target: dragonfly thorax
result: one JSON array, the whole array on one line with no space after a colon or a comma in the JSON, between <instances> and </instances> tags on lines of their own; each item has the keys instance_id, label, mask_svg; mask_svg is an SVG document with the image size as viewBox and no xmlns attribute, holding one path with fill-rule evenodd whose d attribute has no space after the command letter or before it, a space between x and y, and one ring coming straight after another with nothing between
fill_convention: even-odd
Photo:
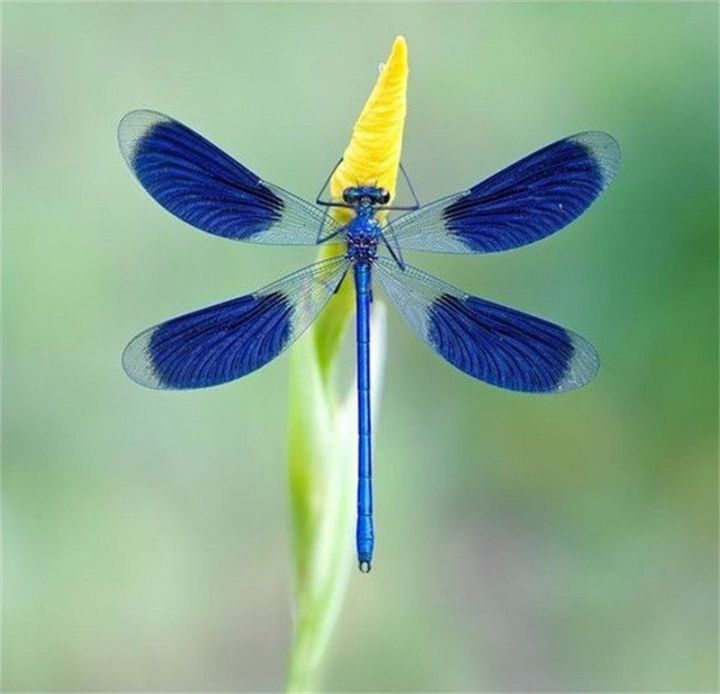
<instances>
[{"instance_id":1,"label":"dragonfly thorax","mask_svg":"<svg viewBox=\"0 0 720 694\"><path fill-rule=\"evenodd\" d=\"M357 206L356 215L347 225L347 257L354 262L361 262L368 263L374 261L377 257L377 247L380 234L380 226L374 216L375 210L369 206Z\"/></svg>"}]
</instances>

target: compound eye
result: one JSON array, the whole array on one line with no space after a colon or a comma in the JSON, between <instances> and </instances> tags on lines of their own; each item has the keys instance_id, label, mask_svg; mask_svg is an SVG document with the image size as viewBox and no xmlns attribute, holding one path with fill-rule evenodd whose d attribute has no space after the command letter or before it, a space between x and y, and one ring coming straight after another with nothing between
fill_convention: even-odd
<instances>
[{"instance_id":1,"label":"compound eye","mask_svg":"<svg viewBox=\"0 0 720 694\"><path fill-rule=\"evenodd\" d=\"M355 195L353 190L349 188L343 191L343 201L346 203L350 204L354 202L355 200Z\"/></svg>"},{"instance_id":2,"label":"compound eye","mask_svg":"<svg viewBox=\"0 0 720 694\"><path fill-rule=\"evenodd\" d=\"M385 189L380 189L379 194L379 200L380 204L385 205L389 203L390 199L390 192Z\"/></svg>"}]
</instances>

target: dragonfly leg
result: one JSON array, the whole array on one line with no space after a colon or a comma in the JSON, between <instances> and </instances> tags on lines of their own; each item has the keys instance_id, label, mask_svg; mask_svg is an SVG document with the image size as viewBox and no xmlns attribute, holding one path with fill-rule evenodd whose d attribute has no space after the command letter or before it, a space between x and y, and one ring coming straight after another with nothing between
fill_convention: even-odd
<instances>
[{"instance_id":1,"label":"dragonfly leg","mask_svg":"<svg viewBox=\"0 0 720 694\"><path fill-rule=\"evenodd\" d=\"M338 282L337 285L333 291L333 294L336 294L340 289L349 269L349 265L343 273Z\"/></svg>"},{"instance_id":2,"label":"dragonfly leg","mask_svg":"<svg viewBox=\"0 0 720 694\"><path fill-rule=\"evenodd\" d=\"M391 222L389 222L385 228L389 235L386 235L382 230L380 233L380 238L401 270L405 270L405 264L400 247L391 226ZM395 242L395 248L390 244L389 237Z\"/></svg>"},{"instance_id":3,"label":"dragonfly leg","mask_svg":"<svg viewBox=\"0 0 720 694\"><path fill-rule=\"evenodd\" d=\"M322 229L325 223L323 222L318 232L318 235L316 239L316 243L319 244L323 243L331 239L340 234L343 230L342 228L335 231L323 237L322 234Z\"/></svg>"},{"instance_id":4,"label":"dragonfly leg","mask_svg":"<svg viewBox=\"0 0 720 694\"><path fill-rule=\"evenodd\" d=\"M316 204L323 205L329 205L327 204L333 202L329 200L323 200L322 195L329 183L333 175L344 159L341 157L331 171L327 177L316 197Z\"/></svg>"}]
</instances>

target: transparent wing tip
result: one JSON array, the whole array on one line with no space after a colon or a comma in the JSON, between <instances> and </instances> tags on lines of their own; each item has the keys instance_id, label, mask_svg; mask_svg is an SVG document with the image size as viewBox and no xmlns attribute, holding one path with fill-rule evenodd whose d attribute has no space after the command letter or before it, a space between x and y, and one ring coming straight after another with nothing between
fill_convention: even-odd
<instances>
[{"instance_id":1,"label":"transparent wing tip","mask_svg":"<svg viewBox=\"0 0 720 694\"><path fill-rule=\"evenodd\" d=\"M157 390L166 388L157 376L149 349L150 343L155 326L144 331L131 340L124 350L122 356L122 367L129 378L139 385Z\"/></svg>"},{"instance_id":2,"label":"transparent wing tip","mask_svg":"<svg viewBox=\"0 0 720 694\"><path fill-rule=\"evenodd\" d=\"M573 350L573 355L568 366L567 372L556 388L554 392L563 392L577 389L589 383L598 373L600 364L599 356L593 345L580 335L567 331Z\"/></svg>"},{"instance_id":3,"label":"transparent wing tip","mask_svg":"<svg viewBox=\"0 0 720 694\"><path fill-rule=\"evenodd\" d=\"M576 135L568 139L585 147L599 167L602 179L603 189L609 185L618 172L621 160L621 152L619 143L613 136L601 131L588 131Z\"/></svg>"},{"instance_id":4,"label":"transparent wing tip","mask_svg":"<svg viewBox=\"0 0 720 694\"><path fill-rule=\"evenodd\" d=\"M134 159L138 144L149 131L158 124L164 122L172 122L172 118L151 110L142 109L129 112L122 118L118 126L117 137L120 150L127 164L132 168Z\"/></svg>"}]
</instances>

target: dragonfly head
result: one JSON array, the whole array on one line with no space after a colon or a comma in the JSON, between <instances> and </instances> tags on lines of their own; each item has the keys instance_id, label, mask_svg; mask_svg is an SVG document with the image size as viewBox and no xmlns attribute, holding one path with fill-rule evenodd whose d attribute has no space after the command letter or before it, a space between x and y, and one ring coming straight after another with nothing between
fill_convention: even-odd
<instances>
[{"instance_id":1,"label":"dragonfly head","mask_svg":"<svg viewBox=\"0 0 720 694\"><path fill-rule=\"evenodd\" d=\"M347 187L343 192L343 201L349 205L356 207L360 206L367 207L374 207L388 204L390 199L390 192L382 187L370 186Z\"/></svg>"}]
</instances>

